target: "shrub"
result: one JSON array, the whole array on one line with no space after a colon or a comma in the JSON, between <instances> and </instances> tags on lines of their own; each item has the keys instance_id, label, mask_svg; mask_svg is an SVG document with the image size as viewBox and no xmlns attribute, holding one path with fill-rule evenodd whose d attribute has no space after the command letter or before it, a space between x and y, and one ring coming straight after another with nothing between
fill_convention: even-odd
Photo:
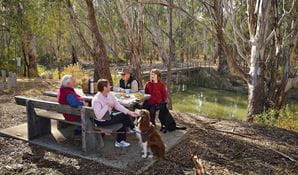
<instances>
[{"instance_id":1,"label":"shrub","mask_svg":"<svg viewBox=\"0 0 298 175\"><path fill-rule=\"evenodd\" d=\"M88 73L83 69L81 65L77 64L74 65L70 64L72 65L65 66L61 72L60 73L60 77L64 77L63 76L68 74L72 75L74 79L76 82L77 86L81 86L84 79L88 79L89 77ZM54 79L58 80L59 78L59 73L58 69L55 69L53 73L53 75Z\"/></svg>"},{"instance_id":2,"label":"shrub","mask_svg":"<svg viewBox=\"0 0 298 175\"><path fill-rule=\"evenodd\" d=\"M298 112L293 111L287 106L285 106L285 107L279 110L273 109L270 110L261 114L256 117L257 122L267 124L272 126L276 126L282 128L298 131Z\"/></svg>"},{"instance_id":3,"label":"shrub","mask_svg":"<svg viewBox=\"0 0 298 175\"><path fill-rule=\"evenodd\" d=\"M45 66L41 65L38 64L37 67L37 71L39 75L43 74L47 72L47 68Z\"/></svg>"},{"instance_id":4,"label":"shrub","mask_svg":"<svg viewBox=\"0 0 298 175\"><path fill-rule=\"evenodd\" d=\"M111 72L113 84L115 86L117 86L119 81L121 78L117 71L113 70Z\"/></svg>"}]
</instances>

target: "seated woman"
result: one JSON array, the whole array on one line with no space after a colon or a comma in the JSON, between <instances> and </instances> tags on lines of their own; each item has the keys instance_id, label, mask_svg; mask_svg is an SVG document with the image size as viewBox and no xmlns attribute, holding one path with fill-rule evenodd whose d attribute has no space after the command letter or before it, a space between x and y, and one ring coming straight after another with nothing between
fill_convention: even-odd
<instances>
[{"instance_id":1,"label":"seated woman","mask_svg":"<svg viewBox=\"0 0 298 175\"><path fill-rule=\"evenodd\" d=\"M72 107L76 108L84 105L84 103L83 98L74 91L75 83L75 82L71 75L64 75L61 80L61 85L59 89L57 99L58 97L58 103L60 104L69 105ZM68 121L79 122L81 121L81 117L79 116L68 114L63 114L64 118ZM76 136L77 135L81 133L81 128L79 127L77 127L74 132Z\"/></svg>"},{"instance_id":2,"label":"seated woman","mask_svg":"<svg viewBox=\"0 0 298 175\"><path fill-rule=\"evenodd\" d=\"M137 117L137 114L127 109L118 102L114 96L110 92L111 87L109 82L105 79L100 79L97 84L98 92L95 96L92 101L92 105L96 116L95 123L99 126L106 126L119 123L123 124L123 127L118 130L118 132L122 132L117 134L117 138L115 143L115 147L127 147L131 145L126 141L126 136L125 131L126 133L128 127L133 130L135 126L134 125L130 117L128 116ZM113 109L114 109L120 112L114 112Z\"/></svg>"},{"instance_id":3,"label":"seated woman","mask_svg":"<svg viewBox=\"0 0 298 175\"><path fill-rule=\"evenodd\" d=\"M139 88L138 87L138 82L131 74L131 70L127 68L125 68L121 73L121 80L120 78L119 83L120 91L124 92L126 90L124 89L129 89L131 93L133 93L138 92Z\"/></svg>"},{"instance_id":4,"label":"seated woman","mask_svg":"<svg viewBox=\"0 0 298 175\"><path fill-rule=\"evenodd\" d=\"M161 74L159 70L157 69L152 69L150 73L150 81L147 82L145 86L145 92L146 94L150 94L151 96L149 99L144 102L144 108L149 110L150 114L151 121L153 125L156 125L155 120L156 112L158 109L161 103L166 103L167 99L167 93L165 84L162 82L161 81Z\"/></svg>"}]
</instances>

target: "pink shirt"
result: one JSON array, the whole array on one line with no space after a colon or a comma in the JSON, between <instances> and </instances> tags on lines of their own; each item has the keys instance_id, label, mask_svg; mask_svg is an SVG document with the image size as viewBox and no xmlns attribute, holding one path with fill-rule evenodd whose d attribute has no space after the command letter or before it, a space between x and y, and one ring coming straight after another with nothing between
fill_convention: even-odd
<instances>
[{"instance_id":1,"label":"pink shirt","mask_svg":"<svg viewBox=\"0 0 298 175\"><path fill-rule=\"evenodd\" d=\"M129 110L124 107L124 106L119 103L113 95L113 94L110 93L109 92L107 97L103 95L99 92L94 96L94 97L92 100L92 107L93 107L96 118L96 120L101 121L105 121L102 119L104 115L105 115L108 110L110 115L112 111L112 108L106 103L109 102L110 102L114 104L114 108L118 111L119 111L125 114L128 114Z\"/></svg>"}]
</instances>

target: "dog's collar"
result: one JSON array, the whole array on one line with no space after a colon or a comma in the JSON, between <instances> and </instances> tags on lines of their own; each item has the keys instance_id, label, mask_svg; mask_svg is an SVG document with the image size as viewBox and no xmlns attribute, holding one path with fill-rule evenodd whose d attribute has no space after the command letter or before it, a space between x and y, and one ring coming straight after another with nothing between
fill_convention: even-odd
<instances>
[{"instance_id":1,"label":"dog's collar","mask_svg":"<svg viewBox=\"0 0 298 175\"><path fill-rule=\"evenodd\" d=\"M143 135L147 135L150 129L149 129L145 132L139 131L134 131L138 134Z\"/></svg>"}]
</instances>

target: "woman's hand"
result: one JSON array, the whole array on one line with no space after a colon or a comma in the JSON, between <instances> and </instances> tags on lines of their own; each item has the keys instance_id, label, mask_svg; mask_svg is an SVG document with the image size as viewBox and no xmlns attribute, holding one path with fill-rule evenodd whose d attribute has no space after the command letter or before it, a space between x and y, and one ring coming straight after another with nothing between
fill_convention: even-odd
<instances>
[{"instance_id":1,"label":"woman's hand","mask_svg":"<svg viewBox=\"0 0 298 175\"><path fill-rule=\"evenodd\" d=\"M133 117L138 117L138 114L135 112L129 111L128 114L129 115Z\"/></svg>"},{"instance_id":2,"label":"woman's hand","mask_svg":"<svg viewBox=\"0 0 298 175\"><path fill-rule=\"evenodd\" d=\"M125 92L125 89L121 88L119 88L119 92L123 92L121 93Z\"/></svg>"}]
</instances>

